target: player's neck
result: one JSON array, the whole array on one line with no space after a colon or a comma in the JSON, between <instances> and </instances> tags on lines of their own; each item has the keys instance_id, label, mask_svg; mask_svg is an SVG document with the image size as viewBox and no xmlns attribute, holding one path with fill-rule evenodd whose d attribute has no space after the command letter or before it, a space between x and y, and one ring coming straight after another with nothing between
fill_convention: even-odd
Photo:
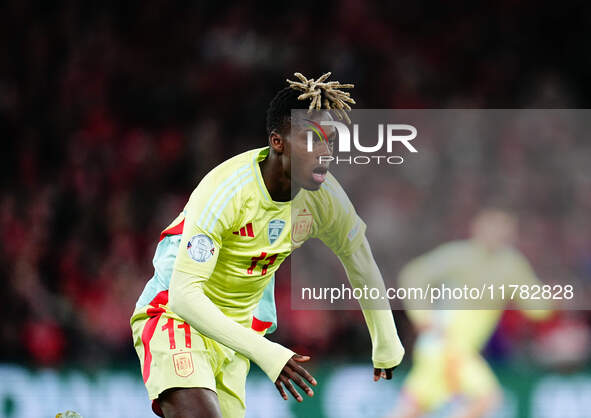
<instances>
[{"instance_id":1,"label":"player's neck","mask_svg":"<svg viewBox=\"0 0 591 418\"><path fill-rule=\"evenodd\" d=\"M278 202L285 202L291 200L292 192L291 188L292 186L289 174L285 169L280 156L271 150L268 156L262 161L259 164L265 185L272 199Z\"/></svg>"}]
</instances>

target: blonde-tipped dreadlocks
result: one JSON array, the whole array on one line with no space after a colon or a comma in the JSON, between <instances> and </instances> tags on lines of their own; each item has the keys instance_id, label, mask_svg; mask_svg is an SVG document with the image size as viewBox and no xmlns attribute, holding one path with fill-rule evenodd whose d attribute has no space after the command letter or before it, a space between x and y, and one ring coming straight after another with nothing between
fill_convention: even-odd
<instances>
[{"instance_id":1,"label":"blonde-tipped dreadlocks","mask_svg":"<svg viewBox=\"0 0 591 418\"><path fill-rule=\"evenodd\" d=\"M353 88L355 84L342 84L338 81L332 81L328 82L324 81L332 74L328 71L316 80L312 79L308 79L297 71L294 75L301 81L286 80L291 89L304 92L298 96L298 100L312 99L308 109L309 114L313 110L318 110L322 109L321 102L325 109L332 109L340 120L344 118L349 124L351 122L347 112L351 110L349 103L354 104L356 103L354 99L350 97L350 93L340 90Z\"/></svg>"}]
</instances>

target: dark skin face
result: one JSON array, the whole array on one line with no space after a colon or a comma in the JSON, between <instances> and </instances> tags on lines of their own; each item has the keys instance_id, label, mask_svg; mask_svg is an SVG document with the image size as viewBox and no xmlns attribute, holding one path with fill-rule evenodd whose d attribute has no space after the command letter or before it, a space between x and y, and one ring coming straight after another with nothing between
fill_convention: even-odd
<instances>
[{"instance_id":1,"label":"dark skin face","mask_svg":"<svg viewBox=\"0 0 591 418\"><path fill-rule=\"evenodd\" d=\"M269 137L270 152L268 157L263 161L259 163L265 184L273 200L278 201L288 201L302 188L312 191L319 190L329 166L328 162L320 162L319 158L323 156L331 156L336 135L336 128L329 126L323 126L328 141L321 140L314 134L313 141L313 152L308 152L307 147L307 136L309 123L303 121L291 129L287 128L285 132L272 131ZM321 112L312 119L317 123L323 120L332 120L331 115L327 112Z\"/></svg>"},{"instance_id":2,"label":"dark skin face","mask_svg":"<svg viewBox=\"0 0 591 418\"><path fill-rule=\"evenodd\" d=\"M330 164L326 161L322 162L318 159L323 156L331 156L333 152L333 147L336 137L336 128L329 126L322 126L327 140L320 139L314 134L313 141L313 151L309 152L307 148L307 133L309 129L309 123L302 123L285 133L274 131L269 135L270 152L268 157L259 163L265 184L273 200L278 201L289 201L302 187L306 190L314 191L320 188ZM299 364L309 361L311 357L295 354L285 365L275 383L276 388L284 399L288 399L286 388L299 403L304 400L295 388L292 382L301 388L309 396L313 396L314 392L308 384L316 386L317 382L309 372ZM377 381L381 379L391 380L394 368L384 369L373 368L373 380ZM322 112L313 121L318 123L323 120L333 120L329 112Z\"/></svg>"}]
</instances>

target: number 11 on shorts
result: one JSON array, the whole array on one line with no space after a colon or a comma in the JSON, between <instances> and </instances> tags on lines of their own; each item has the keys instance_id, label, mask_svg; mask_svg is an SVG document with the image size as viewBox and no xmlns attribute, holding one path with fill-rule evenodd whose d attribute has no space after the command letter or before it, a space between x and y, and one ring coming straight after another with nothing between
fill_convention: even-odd
<instances>
[{"instance_id":1,"label":"number 11 on shorts","mask_svg":"<svg viewBox=\"0 0 591 418\"><path fill-rule=\"evenodd\" d=\"M176 349L176 344L174 332L175 331L174 326L174 318L169 318L166 323L162 327L162 331L168 330L169 341L170 345L170 349ZM185 322L183 322L177 326L180 329L184 329L185 333L185 344L186 348L191 348L191 339L190 326Z\"/></svg>"}]
</instances>

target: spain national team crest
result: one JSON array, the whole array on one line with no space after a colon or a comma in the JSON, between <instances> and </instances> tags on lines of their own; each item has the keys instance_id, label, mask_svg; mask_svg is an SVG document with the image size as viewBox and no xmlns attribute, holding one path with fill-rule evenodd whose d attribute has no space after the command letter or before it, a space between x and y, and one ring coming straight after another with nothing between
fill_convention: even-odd
<instances>
[{"instance_id":1,"label":"spain national team crest","mask_svg":"<svg viewBox=\"0 0 591 418\"><path fill-rule=\"evenodd\" d=\"M173 355L173 361L176 374L181 377L188 377L193 373L194 369L192 355L190 352L184 352L182 353L177 353Z\"/></svg>"},{"instance_id":2,"label":"spain national team crest","mask_svg":"<svg viewBox=\"0 0 591 418\"><path fill-rule=\"evenodd\" d=\"M281 234L283 230L285 225L285 221L276 219L271 221L270 222L268 226L268 233L269 243L272 244L276 241Z\"/></svg>"},{"instance_id":3,"label":"spain national team crest","mask_svg":"<svg viewBox=\"0 0 591 418\"><path fill-rule=\"evenodd\" d=\"M292 232L292 242L297 245L305 241L309 234L313 223L313 216L308 210L304 208L296 215L293 221Z\"/></svg>"}]
</instances>

